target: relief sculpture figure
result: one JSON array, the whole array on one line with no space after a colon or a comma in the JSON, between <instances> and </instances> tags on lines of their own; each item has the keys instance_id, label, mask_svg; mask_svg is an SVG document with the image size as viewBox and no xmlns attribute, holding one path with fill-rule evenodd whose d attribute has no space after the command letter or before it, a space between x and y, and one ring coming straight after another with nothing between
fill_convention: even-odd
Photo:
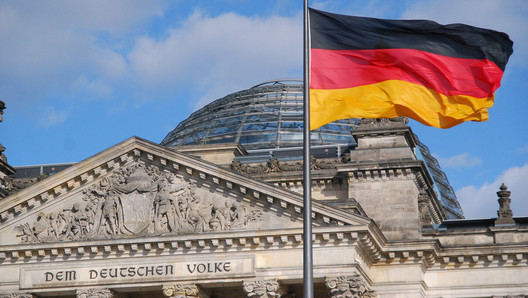
<instances>
[{"instance_id":1,"label":"relief sculpture figure","mask_svg":"<svg viewBox=\"0 0 528 298\"><path fill-rule=\"evenodd\" d=\"M81 240L115 238L121 235L136 236L167 234L177 234L238 229L260 220L261 211L218 195L198 191L195 181L187 181L171 172L163 172L155 166L136 163L117 169L109 175L104 177L83 191L78 199L72 203L71 207L49 213L40 212L33 222L28 222L16 227L22 243L47 242L70 240Z\"/></svg>"},{"instance_id":2,"label":"relief sculpture figure","mask_svg":"<svg viewBox=\"0 0 528 298\"><path fill-rule=\"evenodd\" d=\"M103 222L106 227L106 230L110 232L113 235L117 234L117 228L118 219L117 221L118 208L117 201L116 203L117 197L115 191L110 191L109 195L104 199L102 206Z\"/></svg>"},{"instance_id":3,"label":"relief sculpture figure","mask_svg":"<svg viewBox=\"0 0 528 298\"><path fill-rule=\"evenodd\" d=\"M174 203L171 199L168 185L164 185L160 186L160 190L154 200L155 216L154 220L155 230L163 231L165 226L169 232L177 231L175 226L176 222L176 209Z\"/></svg>"}]
</instances>

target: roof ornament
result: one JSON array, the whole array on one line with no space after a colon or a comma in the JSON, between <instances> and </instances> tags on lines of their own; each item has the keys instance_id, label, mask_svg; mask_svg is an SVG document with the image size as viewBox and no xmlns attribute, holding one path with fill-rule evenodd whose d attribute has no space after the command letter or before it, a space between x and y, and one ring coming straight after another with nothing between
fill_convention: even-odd
<instances>
[{"instance_id":1,"label":"roof ornament","mask_svg":"<svg viewBox=\"0 0 528 298\"><path fill-rule=\"evenodd\" d=\"M497 212L498 217L495 222L495 226L502 225L515 225L515 221L513 218L513 213L510 207L511 200L509 197L512 192L508 191L506 185L503 183L500 187L500 191L496 192L499 197L498 201L500 206L499 210Z\"/></svg>"}]
</instances>

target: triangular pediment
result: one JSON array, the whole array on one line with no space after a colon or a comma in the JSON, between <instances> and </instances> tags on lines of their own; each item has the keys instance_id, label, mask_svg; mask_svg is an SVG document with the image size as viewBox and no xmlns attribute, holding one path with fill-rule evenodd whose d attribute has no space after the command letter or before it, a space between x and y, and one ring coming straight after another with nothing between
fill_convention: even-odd
<instances>
[{"instance_id":1,"label":"triangular pediment","mask_svg":"<svg viewBox=\"0 0 528 298\"><path fill-rule=\"evenodd\" d=\"M71 241L84 241L194 234L283 229L297 229L302 227L303 198L299 194L255 180L202 160L138 138L133 137L9 197L0 202L0 245L11 245L23 243L45 243ZM312 206L313 226L348 225L364 225L370 223L368 219L315 202Z\"/></svg>"}]
</instances>

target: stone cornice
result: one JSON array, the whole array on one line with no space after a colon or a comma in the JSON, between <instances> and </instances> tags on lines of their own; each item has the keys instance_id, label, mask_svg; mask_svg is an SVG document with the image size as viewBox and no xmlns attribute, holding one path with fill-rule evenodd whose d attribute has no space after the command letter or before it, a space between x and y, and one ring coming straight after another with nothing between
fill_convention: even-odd
<instances>
[{"instance_id":1,"label":"stone cornice","mask_svg":"<svg viewBox=\"0 0 528 298\"><path fill-rule=\"evenodd\" d=\"M528 260L528 254L526 253L525 244L491 245L475 245L460 247L443 247L438 240L422 240L411 242L390 243L384 247L378 262L374 265L401 264L399 265L416 264L422 264L426 268L444 268L448 266L457 268L462 267L487 267L524 266Z\"/></svg>"},{"instance_id":2,"label":"stone cornice","mask_svg":"<svg viewBox=\"0 0 528 298\"><path fill-rule=\"evenodd\" d=\"M302 248L303 241L302 236L303 232L301 228L278 230L256 231L221 232L212 234L200 234L123 239L28 244L22 245L10 245L0 247L0 266L5 265L51 262L108 259L127 259L137 257L156 257L213 253L245 252L293 249ZM313 248L329 246L343 246L358 245L366 253L372 264L378 261L381 252L380 239L369 232L369 228L365 226L349 226L337 227L329 227L313 228Z\"/></svg>"},{"instance_id":3,"label":"stone cornice","mask_svg":"<svg viewBox=\"0 0 528 298\"><path fill-rule=\"evenodd\" d=\"M352 135L356 138L368 137L387 136L404 136L407 142L411 148L416 147L417 142L415 138L411 128L408 126L402 125L390 126L369 126L361 125L356 129L351 131Z\"/></svg>"}]
</instances>

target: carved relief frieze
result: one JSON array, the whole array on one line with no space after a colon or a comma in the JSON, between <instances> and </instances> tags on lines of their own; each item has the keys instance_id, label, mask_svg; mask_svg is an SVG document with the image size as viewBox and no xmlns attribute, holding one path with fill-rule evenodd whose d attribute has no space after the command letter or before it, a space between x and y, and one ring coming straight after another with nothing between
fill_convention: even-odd
<instances>
[{"instance_id":1,"label":"carved relief frieze","mask_svg":"<svg viewBox=\"0 0 528 298\"><path fill-rule=\"evenodd\" d=\"M329 278L327 276L325 283L328 289L330 289L330 297L335 298L372 298L376 297L375 291L370 290L368 286L361 276L357 274L346 276L340 276Z\"/></svg>"},{"instance_id":2,"label":"carved relief frieze","mask_svg":"<svg viewBox=\"0 0 528 298\"><path fill-rule=\"evenodd\" d=\"M117 169L85 189L63 209L49 213L41 211L33 222L27 222L16 227L22 243L50 242L72 240L108 239L125 236L129 237L151 235L176 234L243 229L252 226L256 227L261 220L261 211L245 202L239 202L234 199L198 189L196 183L170 172L162 171L157 167L139 162Z\"/></svg>"},{"instance_id":3,"label":"carved relief frieze","mask_svg":"<svg viewBox=\"0 0 528 298\"><path fill-rule=\"evenodd\" d=\"M265 163L244 164L239 161L233 161L231 165L231 169L235 171L240 173L251 174L259 174L280 172L301 171L303 170L303 161L280 161L276 158L271 158ZM336 169L336 163L342 163L342 159L318 159L312 156L311 159L311 170Z\"/></svg>"}]
</instances>

